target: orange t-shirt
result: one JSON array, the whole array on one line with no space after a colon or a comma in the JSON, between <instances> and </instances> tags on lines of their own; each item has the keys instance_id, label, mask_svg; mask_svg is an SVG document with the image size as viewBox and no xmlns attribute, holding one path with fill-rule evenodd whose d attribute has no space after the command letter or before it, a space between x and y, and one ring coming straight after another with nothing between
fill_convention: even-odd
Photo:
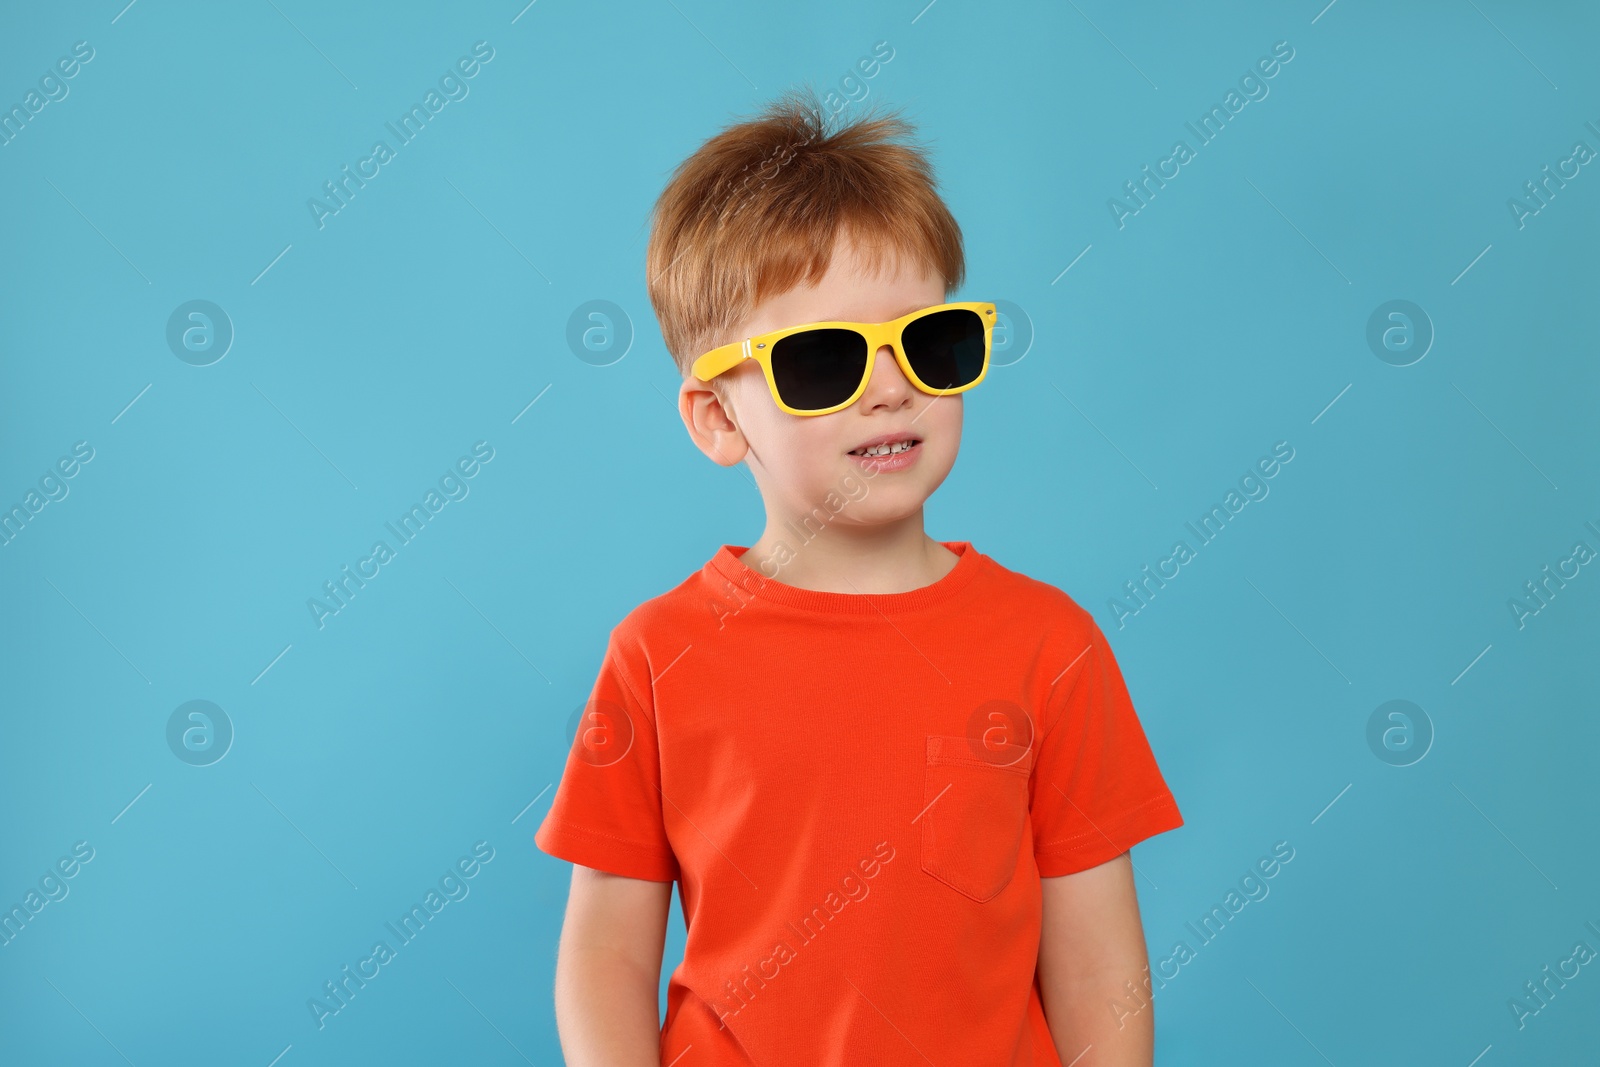
<instances>
[{"instance_id":1,"label":"orange t-shirt","mask_svg":"<svg viewBox=\"0 0 1600 1067\"><path fill-rule=\"evenodd\" d=\"M941 542L961 558L934 584L898 594L848 594L807 590L769 579L740 560L745 547L724 545L698 573L635 609L615 629L550 810L534 838L541 851L576 864L644 880L679 881L686 935L685 956L669 980L660 1061L698 1067L932 1063L980 1067L1061 1067L1044 1016L1035 975L1041 928L1041 878L1068 874L1106 862L1146 838L1184 822L1142 731L1110 648L1094 619L1061 590L1003 567L965 542Z\"/></svg>"}]
</instances>

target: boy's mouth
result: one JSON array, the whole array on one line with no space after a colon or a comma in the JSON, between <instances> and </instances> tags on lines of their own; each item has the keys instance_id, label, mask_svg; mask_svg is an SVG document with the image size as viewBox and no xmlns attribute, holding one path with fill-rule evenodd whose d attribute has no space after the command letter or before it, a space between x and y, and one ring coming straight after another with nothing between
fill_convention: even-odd
<instances>
[{"instance_id":1,"label":"boy's mouth","mask_svg":"<svg viewBox=\"0 0 1600 1067\"><path fill-rule=\"evenodd\" d=\"M899 433L880 436L869 440L849 451L850 455L861 457L885 457L899 454L920 444L921 439L909 433Z\"/></svg>"}]
</instances>

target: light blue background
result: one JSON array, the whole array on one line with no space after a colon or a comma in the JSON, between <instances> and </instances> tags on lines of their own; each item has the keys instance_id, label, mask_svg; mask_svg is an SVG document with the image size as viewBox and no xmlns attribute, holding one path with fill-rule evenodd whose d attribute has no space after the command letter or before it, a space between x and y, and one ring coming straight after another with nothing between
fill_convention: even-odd
<instances>
[{"instance_id":1,"label":"light blue background","mask_svg":"<svg viewBox=\"0 0 1600 1067\"><path fill-rule=\"evenodd\" d=\"M928 529L1068 591L1105 627L1187 825L1135 848L1146 937L1157 961L1279 840L1295 860L1157 995L1159 1064L1553 1064L1592 1058L1600 1033L1600 967L1589 965L1519 1031L1507 1001L1600 923L1594 778L1600 569L1588 565L1520 630L1506 603L1580 539L1600 550L1594 321L1600 168L1590 164L1519 230L1506 202L1600 123L1593 6L1480 0L1194 5L663 2L356 5L115 1L10 7L0 18L0 104L9 109L80 39L96 55L0 154L6 221L0 280L0 506L10 508L80 439L95 456L0 554L5 650L0 753L0 903L10 907L79 839L96 855L0 955L0 1062L22 1064L558 1062L550 986L569 868L532 847L611 625L729 544L751 544L763 518L751 482L694 451L669 400L677 383L643 288L648 211L673 167L715 131L802 81L833 91L879 40L895 49L858 104L902 106L925 140L968 245L967 299L1010 300L1035 339L968 397L964 456L928 507ZM420 937L319 1031L306 1005L478 840L496 855ZM456 100L319 231L305 205L481 39L496 52ZM481 439L495 459L322 630L305 605ZM1107 604L1282 439L1295 458L1149 605L1119 628ZM1144 209L1118 229L1106 204L1282 39L1295 57ZM220 304L237 332L225 359L196 368L167 348L167 317L193 298ZM1425 359L1392 367L1366 345L1368 315L1392 298L1420 304L1437 334ZM220 763L190 767L167 748L167 719L194 698L220 704L237 734ZM1367 746L1367 718L1391 698L1419 704L1436 734L1420 763L1390 767ZM568 318L591 299L623 308L634 336L624 358L600 367L568 347ZM683 947L676 903L662 983Z\"/></svg>"}]
</instances>

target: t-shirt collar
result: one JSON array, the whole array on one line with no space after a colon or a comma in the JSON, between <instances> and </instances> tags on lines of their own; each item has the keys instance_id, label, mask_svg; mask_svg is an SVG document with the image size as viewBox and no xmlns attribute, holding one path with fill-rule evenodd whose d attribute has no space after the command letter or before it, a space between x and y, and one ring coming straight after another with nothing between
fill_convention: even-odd
<instances>
[{"instance_id":1,"label":"t-shirt collar","mask_svg":"<svg viewBox=\"0 0 1600 1067\"><path fill-rule=\"evenodd\" d=\"M825 614L852 615L914 611L942 602L966 586L982 568L985 557L965 541L940 541L942 545L959 557L955 566L941 578L926 586L898 593L862 594L819 591L792 586L765 575L740 559L750 546L722 545L707 564L708 576L717 575L763 600Z\"/></svg>"}]
</instances>

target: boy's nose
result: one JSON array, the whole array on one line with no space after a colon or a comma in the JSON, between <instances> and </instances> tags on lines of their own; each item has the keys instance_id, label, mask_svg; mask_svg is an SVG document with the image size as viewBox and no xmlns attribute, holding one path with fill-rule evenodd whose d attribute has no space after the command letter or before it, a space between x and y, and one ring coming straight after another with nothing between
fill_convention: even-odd
<instances>
[{"instance_id":1,"label":"boy's nose","mask_svg":"<svg viewBox=\"0 0 1600 1067\"><path fill-rule=\"evenodd\" d=\"M871 375L860 403L868 407L883 406L894 408L902 406L915 390L899 366L892 346L885 344L877 350Z\"/></svg>"}]
</instances>

